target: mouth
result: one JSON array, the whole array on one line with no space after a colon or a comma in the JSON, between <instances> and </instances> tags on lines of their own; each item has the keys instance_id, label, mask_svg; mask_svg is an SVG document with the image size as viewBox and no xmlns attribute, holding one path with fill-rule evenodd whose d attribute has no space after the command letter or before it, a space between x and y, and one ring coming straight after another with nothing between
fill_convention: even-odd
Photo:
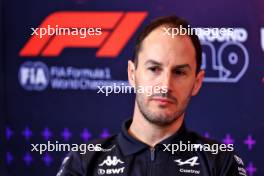
<instances>
[{"instance_id":1,"label":"mouth","mask_svg":"<svg viewBox=\"0 0 264 176\"><path fill-rule=\"evenodd\" d=\"M151 100L156 102L160 104L161 105L165 105L174 104L174 100L173 102L171 99L159 97L155 97L151 98Z\"/></svg>"}]
</instances>

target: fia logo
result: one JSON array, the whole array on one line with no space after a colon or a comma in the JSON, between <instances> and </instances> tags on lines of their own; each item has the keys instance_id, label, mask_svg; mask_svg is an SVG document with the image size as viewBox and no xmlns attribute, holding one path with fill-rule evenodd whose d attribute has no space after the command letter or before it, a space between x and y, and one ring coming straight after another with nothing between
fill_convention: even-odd
<instances>
[{"instance_id":1,"label":"fia logo","mask_svg":"<svg viewBox=\"0 0 264 176\"><path fill-rule=\"evenodd\" d=\"M20 68L18 78L19 76L19 81L22 87L27 90L31 91L32 90L42 91L43 90L48 86L49 78L49 72L48 68L44 63L40 62L26 62L22 64Z\"/></svg>"},{"instance_id":2,"label":"fia logo","mask_svg":"<svg viewBox=\"0 0 264 176\"><path fill-rule=\"evenodd\" d=\"M193 166L198 165L200 164L196 161L198 161L198 158L199 157L195 156L191 158L186 160L187 161L181 161L181 159L173 160L178 163L178 166L186 165L187 164L193 167Z\"/></svg>"}]
</instances>

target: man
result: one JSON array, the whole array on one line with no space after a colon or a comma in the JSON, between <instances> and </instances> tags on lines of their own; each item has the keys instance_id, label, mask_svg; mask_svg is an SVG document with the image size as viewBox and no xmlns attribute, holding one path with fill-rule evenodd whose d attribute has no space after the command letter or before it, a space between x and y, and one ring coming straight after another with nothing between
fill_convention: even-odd
<instances>
[{"instance_id":1,"label":"man","mask_svg":"<svg viewBox=\"0 0 264 176\"><path fill-rule=\"evenodd\" d=\"M120 133L109 138L92 142L95 144L101 144L103 149L107 148L110 150L102 151L88 152L84 156L73 152L65 159L58 174L60 176L69 176L120 175L125 176L129 175L134 176L150 175L159 176L191 175L214 176L227 176L246 175L242 160L232 152L232 145L221 147L222 151L213 152L205 147L215 146L219 144L207 139L187 130L184 124L185 111L192 96L194 96L200 91L204 76L204 71L200 70L201 60L201 47L197 35L172 35L173 28L178 29L182 27L187 28L189 23L175 16L170 16L157 19L151 22L143 31L139 36L136 44L134 56L134 62L128 61L128 79L130 84L136 88L149 86L154 87L160 87L162 91L153 92L150 96L145 93L136 92L136 97L133 118L125 122ZM188 150L180 151L180 145L195 144L196 147L188 148Z\"/></svg>"}]
</instances>

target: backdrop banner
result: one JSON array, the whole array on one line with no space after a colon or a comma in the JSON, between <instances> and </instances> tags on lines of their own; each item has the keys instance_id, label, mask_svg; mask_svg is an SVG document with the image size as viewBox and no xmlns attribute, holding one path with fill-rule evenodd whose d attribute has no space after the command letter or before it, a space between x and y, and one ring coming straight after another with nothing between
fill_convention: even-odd
<instances>
[{"instance_id":1,"label":"backdrop banner","mask_svg":"<svg viewBox=\"0 0 264 176\"><path fill-rule=\"evenodd\" d=\"M203 135L227 144L233 143L236 150L244 161L249 176L264 176L263 153L264 143L263 139L264 125L263 117L264 111L263 103L264 95L264 1L258 0L253 1L239 0L192 1L158 0L154 1L140 0L129 1L113 0L108 1L96 0L44 0L40 1L32 0L2 0L0 4L0 93L1 97L0 104L1 137L0 144L1 159L0 176L49 176L56 175L67 151L46 151L41 153L32 149L32 144L77 144L88 143L91 139L104 138L119 132L123 121L132 117L133 113L135 95L131 93L103 93L99 91L99 87L106 86L127 86L127 61L133 57L133 51L138 33L153 19L161 16L176 15L189 21L192 27L202 28L204 33L199 35L203 47L202 62L202 67L206 72L204 83L199 95L193 98L187 111L186 118L187 127ZM232 33L220 34L219 29L225 30L232 29Z\"/></svg>"}]
</instances>

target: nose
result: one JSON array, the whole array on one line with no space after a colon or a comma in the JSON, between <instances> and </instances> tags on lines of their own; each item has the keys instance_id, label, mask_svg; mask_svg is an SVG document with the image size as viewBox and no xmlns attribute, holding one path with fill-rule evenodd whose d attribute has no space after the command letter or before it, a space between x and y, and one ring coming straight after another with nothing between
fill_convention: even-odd
<instances>
[{"instance_id":1,"label":"nose","mask_svg":"<svg viewBox=\"0 0 264 176\"><path fill-rule=\"evenodd\" d=\"M173 82L172 76L173 76L171 72L169 71L164 71L163 75L161 79L162 79L161 81L161 85L162 87L160 88L166 88L167 92L171 92L172 90L173 84L172 80Z\"/></svg>"}]
</instances>

